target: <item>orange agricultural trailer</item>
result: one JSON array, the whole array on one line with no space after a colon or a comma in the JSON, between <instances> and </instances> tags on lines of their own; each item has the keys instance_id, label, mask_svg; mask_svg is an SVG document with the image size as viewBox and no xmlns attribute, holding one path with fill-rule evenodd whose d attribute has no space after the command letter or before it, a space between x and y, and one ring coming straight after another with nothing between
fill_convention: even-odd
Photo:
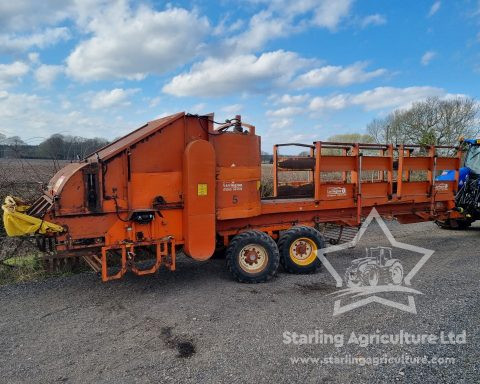
<instances>
[{"instance_id":1,"label":"orange agricultural trailer","mask_svg":"<svg viewBox=\"0 0 480 384\"><path fill-rule=\"evenodd\" d=\"M227 266L235 279L242 282L263 282L274 276L281 261L287 271L295 273L311 272L320 265L315 251L324 247L324 238L317 228L326 223L355 228L374 206L382 216L395 217L402 223L453 218L457 215L453 208L458 181L435 182L435 175L444 170L456 170L457 180L461 154L457 151L452 157L445 155L452 148L316 142L311 145L287 144L275 146L272 166L274 187L273 197L261 198L261 172L260 139L253 126L242 122L240 116L214 128L213 114L202 116L178 113L151 122L95 152L83 161L67 165L51 179L45 192L28 210L26 214L62 226L61 232L48 232L40 238L40 246L55 259L81 256L105 281L121 278L128 270L139 275L153 273L162 265L174 271L177 251L181 250L193 259L203 261L211 258L216 249L226 248ZM285 146L304 146L309 154L303 157L283 156L278 152ZM293 171L304 173L305 179L286 183L283 174Z\"/></svg>"}]
</instances>

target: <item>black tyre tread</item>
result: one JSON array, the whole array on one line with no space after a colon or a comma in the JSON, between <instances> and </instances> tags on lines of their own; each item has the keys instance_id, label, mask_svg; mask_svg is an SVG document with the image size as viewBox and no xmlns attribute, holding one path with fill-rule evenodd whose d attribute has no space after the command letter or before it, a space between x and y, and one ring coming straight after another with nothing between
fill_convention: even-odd
<instances>
[{"instance_id":1,"label":"black tyre tread","mask_svg":"<svg viewBox=\"0 0 480 384\"><path fill-rule=\"evenodd\" d=\"M286 258L289 257L289 249L285 254L285 243L290 242L292 238L300 237L305 235L305 233L315 238L317 238L322 245L323 246L319 248L323 248L325 243L323 237L319 231L312 227L304 226L295 226L283 233L278 242L278 247L280 251L280 262L285 270L289 273L298 274L304 274L315 273L321 266L320 262L315 263L308 267L304 267L294 266L287 262Z\"/></svg>"},{"instance_id":2,"label":"black tyre tread","mask_svg":"<svg viewBox=\"0 0 480 384\"><path fill-rule=\"evenodd\" d=\"M451 230L464 230L470 227L473 222L474 221L468 220L457 220L457 226L453 226L450 224L450 220L445 220L447 221L435 221L435 224L442 229Z\"/></svg>"},{"instance_id":3,"label":"black tyre tread","mask_svg":"<svg viewBox=\"0 0 480 384\"><path fill-rule=\"evenodd\" d=\"M259 283L263 283L271 279L276 275L280 261L280 254L276 243L270 236L263 232L256 230L250 230L239 234L234 237L227 248L225 256L226 258L227 268L234 278L236 280L241 283L247 283L252 284ZM244 241L253 242L255 241L255 237L266 242L273 252L272 265L267 274L261 277L256 277L253 279L243 275L241 271L237 267L235 263L237 244Z\"/></svg>"}]
</instances>

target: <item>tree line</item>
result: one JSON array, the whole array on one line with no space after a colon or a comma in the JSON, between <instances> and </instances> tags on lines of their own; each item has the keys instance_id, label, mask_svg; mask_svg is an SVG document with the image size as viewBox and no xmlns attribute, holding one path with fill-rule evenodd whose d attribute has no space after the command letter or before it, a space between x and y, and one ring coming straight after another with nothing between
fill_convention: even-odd
<instances>
[{"instance_id":1,"label":"tree line","mask_svg":"<svg viewBox=\"0 0 480 384\"><path fill-rule=\"evenodd\" d=\"M456 146L461 138L478 138L480 130L480 105L474 98L458 97L443 99L432 97L425 100L413 103L410 107L395 109L383 118L375 118L366 127L366 133L355 133L339 134L328 137L325 141L332 142L392 144L396 145L405 144L416 144L424 146L439 145ZM299 156L308 156L308 151L302 151Z\"/></svg>"},{"instance_id":2,"label":"tree line","mask_svg":"<svg viewBox=\"0 0 480 384\"><path fill-rule=\"evenodd\" d=\"M432 97L412 104L410 108L394 110L383 118L373 120L367 127L367 131L374 141L378 143L406 144L433 145L448 145L453 146L457 144L460 138L476 138L480 131L479 116L479 103L474 99L462 97L443 99Z\"/></svg>"},{"instance_id":3,"label":"tree line","mask_svg":"<svg viewBox=\"0 0 480 384\"><path fill-rule=\"evenodd\" d=\"M59 134L54 134L37 145L28 145L19 136L7 137L0 133L0 158L32 158L43 159L66 160L80 160L109 143L106 139L100 138L86 138L78 136L63 135Z\"/></svg>"}]
</instances>

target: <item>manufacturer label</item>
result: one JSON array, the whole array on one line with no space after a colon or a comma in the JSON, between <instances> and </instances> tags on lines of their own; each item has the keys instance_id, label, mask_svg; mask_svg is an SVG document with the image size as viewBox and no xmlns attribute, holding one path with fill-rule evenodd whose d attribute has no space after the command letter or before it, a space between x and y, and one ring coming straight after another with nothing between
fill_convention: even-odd
<instances>
[{"instance_id":1,"label":"manufacturer label","mask_svg":"<svg viewBox=\"0 0 480 384\"><path fill-rule=\"evenodd\" d=\"M200 196L205 196L209 193L208 192L207 184L199 183L197 186L197 195Z\"/></svg>"},{"instance_id":2,"label":"manufacturer label","mask_svg":"<svg viewBox=\"0 0 480 384\"><path fill-rule=\"evenodd\" d=\"M225 192L238 191L242 191L243 189L243 185L242 183L228 182L223 182L223 191Z\"/></svg>"},{"instance_id":3,"label":"manufacturer label","mask_svg":"<svg viewBox=\"0 0 480 384\"><path fill-rule=\"evenodd\" d=\"M330 197L346 196L347 194L346 188L344 187L328 187L327 190L327 196Z\"/></svg>"},{"instance_id":4,"label":"manufacturer label","mask_svg":"<svg viewBox=\"0 0 480 384\"><path fill-rule=\"evenodd\" d=\"M435 190L438 191L448 191L449 188L448 184L444 183L438 183L440 184L435 184Z\"/></svg>"}]
</instances>

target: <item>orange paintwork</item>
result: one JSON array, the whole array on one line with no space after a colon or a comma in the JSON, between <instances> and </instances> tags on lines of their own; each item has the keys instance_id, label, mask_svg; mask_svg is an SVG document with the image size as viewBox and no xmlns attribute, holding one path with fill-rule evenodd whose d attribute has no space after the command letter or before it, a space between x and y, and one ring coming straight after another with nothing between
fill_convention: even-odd
<instances>
[{"instance_id":1,"label":"orange paintwork","mask_svg":"<svg viewBox=\"0 0 480 384\"><path fill-rule=\"evenodd\" d=\"M399 146L317 142L312 145L301 145L309 149L308 166L301 169L309 175L305 181L291 183L293 190L312 186L301 198L279 196L278 173L286 171L279 166L278 145L274 149L274 197L262 200L260 196L261 165L260 137L255 134L255 128L236 119L213 130L213 115L201 116L179 113L149 123L91 155L83 162L68 165L53 177L45 193L54 200L44 219L64 226L65 231L55 239L58 252L70 252L89 249L100 256L103 281L120 278L128 269L138 274L154 273L162 263L171 269L175 269L175 247L183 246L186 254L199 261L210 258L218 241L228 244L230 237L246 229L259 229L277 238L278 232L296 224L315 225L323 221L356 226L374 205L381 214L396 217L405 222L426 220L443 215L455 215L453 211L457 181L435 183L434 174L442 169L455 169L458 177L461 153L454 157L440 157L432 146L423 156L412 156L412 148ZM145 250L155 253L153 266L142 271L135 263L136 253ZM117 274L108 275L109 259L114 252L121 253L121 267ZM427 180L411 181L411 174L418 170L426 171ZM338 175L334 180L326 178L326 174ZM289 164L303 160L295 156Z\"/></svg>"},{"instance_id":2,"label":"orange paintwork","mask_svg":"<svg viewBox=\"0 0 480 384\"><path fill-rule=\"evenodd\" d=\"M184 155L183 168L183 183L184 199L183 220L184 244L186 253L198 260L206 260L212 255L215 249L215 152L212 145L207 140L195 140L187 145Z\"/></svg>"}]
</instances>

